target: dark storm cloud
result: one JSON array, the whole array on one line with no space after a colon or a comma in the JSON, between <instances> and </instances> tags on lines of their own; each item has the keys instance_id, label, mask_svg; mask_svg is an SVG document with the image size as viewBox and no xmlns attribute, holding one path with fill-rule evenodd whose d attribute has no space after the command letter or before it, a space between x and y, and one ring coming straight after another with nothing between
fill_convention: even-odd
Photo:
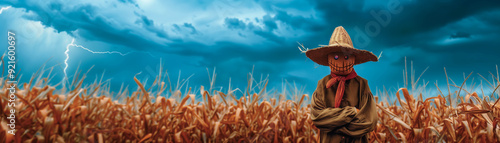
<instances>
[{"instance_id":1,"label":"dark storm cloud","mask_svg":"<svg viewBox=\"0 0 500 143\"><path fill-rule=\"evenodd\" d=\"M265 15L262 20L263 20L263 22L265 26L265 30L268 31L272 31L278 28L276 22L276 20L272 17L269 15Z\"/></svg>"},{"instance_id":2,"label":"dark storm cloud","mask_svg":"<svg viewBox=\"0 0 500 143\"><path fill-rule=\"evenodd\" d=\"M351 3L344 1L339 2L323 1L317 1L317 8L322 11L323 18L331 23L338 25L347 25L351 27L358 26L363 30L368 22L373 21L378 22L376 17L386 20L386 16L381 13L388 13L390 17L388 21L387 27L383 27L381 23L379 23L381 33L378 35L371 37L375 43L382 44L386 47L394 47L400 45L410 45L422 41L434 41L429 38L436 38L431 36L426 39L420 35L433 35L439 29L468 17L473 17L482 22L496 23L500 22L498 16L500 8L500 1L489 1L483 0L471 2L466 0L452 1L439 1L429 0L408 2L393 0L398 2L401 9L400 13L395 14L390 12L386 6L392 1L382 2L383 7L376 7L366 8L362 1ZM471 33L458 32L454 31L450 33L451 37L469 37ZM459 27L464 28L475 29L474 22L465 27ZM494 29L499 29L491 24L489 28ZM415 40L417 36L420 40ZM366 9L364 11L359 9Z\"/></svg>"},{"instance_id":3,"label":"dark storm cloud","mask_svg":"<svg viewBox=\"0 0 500 143\"><path fill-rule=\"evenodd\" d=\"M248 62L265 62L275 64L281 64L288 61L299 58L303 55L289 47L296 47L295 43L284 43L280 45L271 43L261 44L250 46L244 44L227 41L216 42L214 45L205 45L200 43L194 42L185 42L181 44L172 44L169 46L178 47L183 50L177 51L180 54L186 55L203 57L203 60L201 60L203 66L212 67L216 65L221 62L233 59L239 58L243 59ZM267 47L259 47L257 46L269 46Z\"/></svg>"},{"instance_id":4,"label":"dark storm cloud","mask_svg":"<svg viewBox=\"0 0 500 143\"><path fill-rule=\"evenodd\" d=\"M498 30L500 27L497 26L500 25L500 18L497 17L500 15L500 10L496 9L498 10L493 11L489 11L485 12L482 13L477 16L477 19L484 22L489 26L494 29Z\"/></svg>"},{"instance_id":5,"label":"dark storm cloud","mask_svg":"<svg viewBox=\"0 0 500 143\"><path fill-rule=\"evenodd\" d=\"M463 32L458 32L449 36L451 37L449 38L470 38L471 34Z\"/></svg>"},{"instance_id":6,"label":"dark storm cloud","mask_svg":"<svg viewBox=\"0 0 500 143\"><path fill-rule=\"evenodd\" d=\"M169 48L186 47L182 49L173 49L173 51L182 51L177 54L192 55L200 51L197 49L192 49L189 47L205 47L205 49L216 49L203 52L197 55L206 58L208 62L212 61L212 63L226 59L241 57L251 61L266 61L268 62L285 61L302 56L295 51L296 41L286 41L284 37L276 35L273 31L278 28L277 22L280 21L294 28L303 29L313 29L319 24L314 24L315 19L302 17L289 14L284 11L279 11L272 13L275 17L269 14L256 18L265 25L262 27L256 26L252 23L248 23L248 28L252 30L254 34L258 35L270 41L274 41L274 44L261 44L259 50L247 45L225 41L218 42L216 45L206 45L201 43L191 44L178 39L170 39L165 30L151 19L144 15L136 13L137 19L135 23L141 25L143 29L152 33L161 38L172 40L182 41L184 43L163 43L154 41L138 33L139 29L132 29L121 26L121 24L111 18L100 15L96 7L88 4L74 6L73 8L61 9L61 3L55 2L48 3L49 9L42 3L35 5L29 5L28 2L24 1L16 3L8 3L15 7L24 8L35 13L27 18L34 20L41 21L44 26L48 27L52 27L59 32L66 32L70 35L79 36L88 40L99 41L111 44L120 45L137 50L158 50L163 51ZM185 23L181 24L173 24L172 26L175 31L193 34L197 34L198 30L190 23ZM230 27L246 27L244 22L236 18L226 18L226 24ZM58 10L54 13L50 10ZM226 55L222 57L218 55Z\"/></svg>"},{"instance_id":7,"label":"dark storm cloud","mask_svg":"<svg viewBox=\"0 0 500 143\"><path fill-rule=\"evenodd\" d=\"M367 31L375 31L374 36L370 36L372 44L382 44L385 46L392 47L408 43L412 41L417 37L428 32L432 32L449 24L470 16L480 13L498 9L500 5L500 1L489 1L483 0L471 2L466 0L452 1L429 0L408 2L397 0L384 1L379 2L381 6L368 7L363 1L351 2L353 1L316 1L316 8L322 12L323 19L332 24L339 25L345 25L349 30L353 27L357 27L367 34ZM352 38L358 35L355 34L351 34ZM371 22L376 22L377 28ZM395 8L399 11L394 12Z\"/></svg>"},{"instance_id":8,"label":"dark storm cloud","mask_svg":"<svg viewBox=\"0 0 500 143\"><path fill-rule=\"evenodd\" d=\"M464 1L421 1L402 5L404 9L400 14L392 15L392 19L387 28L383 28L380 34L372 38L373 43L383 50L391 50L391 48L410 47L414 52L403 52L397 61L392 64L399 67L404 66L404 57L415 62L413 66L422 68L429 67L429 69L424 77L429 77L426 79L435 79L444 76L443 66L447 68L449 74L456 79L462 79L462 72L468 72L473 71L479 73L484 73L493 70L489 67L493 67L500 62L495 53L500 53L500 49L497 48L500 43L496 39L500 39L500 34L494 34L500 32L497 26L494 26L488 23L500 19L496 16L489 14L500 10L500 3L488 1L476 1L472 3Z\"/></svg>"},{"instance_id":9,"label":"dark storm cloud","mask_svg":"<svg viewBox=\"0 0 500 143\"><path fill-rule=\"evenodd\" d=\"M154 21L148 18L147 16L136 13L140 18L135 22L138 24L142 24L143 28L144 28L149 31L153 33L156 33L156 36L163 38L168 38L166 32L163 28L160 28L155 25Z\"/></svg>"},{"instance_id":10,"label":"dark storm cloud","mask_svg":"<svg viewBox=\"0 0 500 143\"><path fill-rule=\"evenodd\" d=\"M317 0L316 3L315 8L321 13L320 15L325 22L330 24L333 25L357 25L365 22L371 18L366 12L362 11L363 7L364 6L363 1L356 1L354 2L345 0L341 1L340 1ZM332 32L335 27L334 26L330 26L330 28Z\"/></svg>"},{"instance_id":11,"label":"dark storm cloud","mask_svg":"<svg viewBox=\"0 0 500 143\"><path fill-rule=\"evenodd\" d=\"M285 11L281 10L277 10L275 11L269 11L269 13L261 17L256 17L255 20L257 23L262 22L263 26L262 27L256 26L253 22L245 23L244 21L237 18L225 18L225 24L228 28L232 29L236 28L243 29L246 27L253 32L253 33L273 42L282 44L286 44L293 43L290 47L295 47L296 41L288 41L284 39L288 37L287 35L283 36L278 35L274 32L278 27L278 22L280 22L284 25L281 26L287 26L295 30L303 30L308 31L304 34L300 33L302 38L307 40L312 39L310 34L314 34L314 37L317 31L323 32L323 28L327 26L322 22L317 22L322 20L312 17L307 17L296 15L290 14ZM269 45L268 47L273 48L273 45Z\"/></svg>"},{"instance_id":12,"label":"dark storm cloud","mask_svg":"<svg viewBox=\"0 0 500 143\"><path fill-rule=\"evenodd\" d=\"M244 29L246 28L246 24L241 20L240 20L237 18L225 18L224 22L226 26L230 29Z\"/></svg>"},{"instance_id":13,"label":"dark storm cloud","mask_svg":"<svg viewBox=\"0 0 500 143\"><path fill-rule=\"evenodd\" d=\"M414 66L420 68L431 67L426 73L426 78L432 80L443 76L443 67L455 72L450 74L454 78L461 77L461 72L468 72L470 68L477 72L489 71L490 67L500 63L498 56L500 52L498 39L500 39L500 1L490 1L480 0L474 1L458 0L454 1L444 0L404 1L393 0L376 2L343 0L339 1L322 0L310 1L301 1L283 2L255 1L264 10L264 14L240 19L233 15L219 15L219 23L220 29L212 28L217 33L209 36L203 28L205 25L191 21L182 21L166 24L145 14L134 12L133 19L134 25L126 25L109 16L99 13L99 7L87 4L81 4L68 7L57 1L44 2L22 1L16 3L8 2L0 2L2 4L11 5L15 8L23 8L34 14L24 16L29 20L40 21L43 26L53 28L59 32L65 32L74 37L126 47L139 51L160 51L159 55L167 54L179 56L178 61L171 62L171 69L179 61L184 61L182 67L217 67L224 78L237 77L244 80L232 81L244 86L246 74L255 66L256 73L268 74L274 79L272 84L279 84L283 78L306 84L309 92L313 91L318 80L328 71L312 69L313 63L297 50L298 42L311 49L321 44L327 44L335 26L344 26L352 38L354 46L374 52L377 56L381 51L392 55L383 55L379 62L359 65L360 73L365 73L367 79L376 79L382 77L388 80L372 82L371 88L386 86L394 88L396 82L401 82L399 73L391 72L372 73L373 69L382 70L401 70L404 65L404 57L415 62ZM230 35L237 31L240 37L211 41L213 37ZM286 72L310 67L304 76L297 76ZM123 3L137 5L134 0L119 0ZM136 63L135 69L140 68L141 63ZM192 41L189 36L199 36ZM156 59L146 59L150 64ZM181 38L174 38L175 34L179 34ZM238 42L243 38L248 42ZM195 73L203 76L207 73ZM388 8L389 4L396 8ZM205 8L206 5L197 6Z\"/></svg>"},{"instance_id":14,"label":"dark storm cloud","mask_svg":"<svg viewBox=\"0 0 500 143\"><path fill-rule=\"evenodd\" d=\"M462 0L458 1L426 1L413 4L404 5L405 8L401 14L394 17L394 22L399 24L391 26L391 28L387 31L386 38L404 37L397 39L401 40L393 44L401 44L410 41L419 35L431 33L450 24L469 17L474 17L484 12L489 12L495 10L499 10L500 6L500 1L475 1L472 3L469 1ZM469 28L474 29L474 24L471 23ZM490 17L497 20L499 18Z\"/></svg>"},{"instance_id":15,"label":"dark storm cloud","mask_svg":"<svg viewBox=\"0 0 500 143\"><path fill-rule=\"evenodd\" d=\"M123 26L120 22L113 20L113 18L103 16L94 5L86 4L77 5L70 7L64 7L59 1L41 2L36 2L19 0L21 1L9 2L3 1L2 4L6 4L16 8L23 8L30 12L34 12L34 15L26 15L25 18L36 21L40 21L44 26L53 28L59 32L65 32L75 37L79 36L88 40L105 42L106 43L124 46L133 49L140 49L147 47L151 50L164 51L165 43L157 42L150 39L140 33L139 30ZM168 37L165 33L153 26L153 21L142 15L141 17L143 25L148 31L156 33L157 36L162 37Z\"/></svg>"},{"instance_id":16,"label":"dark storm cloud","mask_svg":"<svg viewBox=\"0 0 500 143\"><path fill-rule=\"evenodd\" d=\"M289 25L293 28L298 29L303 29L312 32L323 30L324 27L326 27L326 25L317 21L320 21L320 19L318 19L290 14L285 11L281 10L278 10L276 13L275 19L285 23Z\"/></svg>"},{"instance_id":17,"label":"dark storm cloud","mask_svg":"<svg viewBox=\"0 0 500 143\"><path fill-rule=\"evenodd\" d=\"M184 23L183 26L191 30L191 34L197 34L198 33L195 27L190 23Z\"/></svg>"},{"instance_id":18,"label":"dark storm cloud","mask_svg":"<svg viewBox=\"0 0 500 143\"><path fill-rule=\"evenodd\" d=\"M403 9L401 13L392 16L392 20L389 24L390 28L383 29L386 32L381 32L380 38L376 38L390 46L398 45L413 41L417 37L421 35L430 33L449 24L477 14L494 10L498 10L500 7L500 1L489 1L481 0L472 2L464 0L450 1L438 1L426 0L402 5ZM428 39L421 39L426 37L421 37L420 40L430 40ZM395 39L393 40L387 40L389 39Z\"/></svg>"},{"instance_id":19,"label":"dark storm cloud","mask_svg":"<svg viewBox=\"0 0 500 143\"><path fill-rule=\"evenodd\" d=\"M183 23L182 25L174 24L173 25L175 31L180 32L184 32L192 34L197 34L198 32L194 26L190 23Z\"/></svg>"},{"instance_id":20,"label":"dark storm cloud","mask_svg":"<svg viewBox=\"0 0 500 143\"><path fill-rule=\"evenodd\" d=\"M438 77L443 75L443 67L446 67L453 74L460 75L464 72L468 72L472 71L477 72L487 73L488 71L493 72L492 68L496 65L500 64L500 58L498 58L498 53L500 53L498 49L499 42L497 38L468 39L464 39L470 41L464 41L451 44L438 46L434 45L430 45L422 46L427 48L426 52L420 53L409 53L404 55L410 60L414 60L414 67L430 67L429 75L432 76L438 75ZM397 64L395 65L401 66L405 63ZM402 57L400 60L404 60ZM435 48L428 48L433 47Z\"/></svg>"},{"instance_id":21,"label":"dark storm cloud","mask_svg":"<svg viewBox=\"0 0 500 143\"><path fill-rule=\"evenodd\" d=\"M278 10L278 11L256 18L256 22L263 22L263 27L255 26L252 22L246 23L244 21L237 18L225 18L224 23L229 29L233 29L237 28L242 29L247 29L273 43L266 42L258 43L254 43L250 46L245 44L233 42L229 40L217 42L212 45L205 45L201 43L192 42L186 43L187 42L170 44L173 47L182 47L178 54L199 56L204 58L201 64L210 67L215 66L220 62L237 58L241 58L248 62L265 62L273 64L281 64L293 60L304 59L304 55L299 52L296 48L298 46L297 41L286 40L288 36L279 36L274 32L272 32L278 28L278 22L280 22L295 29L301 29L309 31L318 31L326 25L324 24L313 21L318 21L318 19L290 14L284 11ZM313 40L314 45L319 44L315 41L321 41L321 44L325 44L329 38L328 36L305 33L302 39ZM317 36L323 36L318 40Z\"/></svg>"}]
</instances>

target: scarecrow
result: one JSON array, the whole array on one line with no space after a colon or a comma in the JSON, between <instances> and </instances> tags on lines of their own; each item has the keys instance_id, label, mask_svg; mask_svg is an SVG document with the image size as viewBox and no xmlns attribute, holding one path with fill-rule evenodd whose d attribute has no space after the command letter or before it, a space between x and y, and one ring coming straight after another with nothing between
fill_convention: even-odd
<instances>
[{"instance_id":1,"label":"scarecrow","mask_svg":"<svg viewBox=\"0 0 500 143\"><path fill-rule=\"evenodd\" d=\"M331 73L318 81L317 88L313 94L311 104L311 118L315 126L320 129L320 142L368 142L368 133L374 130L378 119L376 105L369 87L367 80L357 75L352 66L370 61L378 61L378 58L371 52L354 48L349 35L343 27L340 26L335 28L328 45L306 51L306 56L318 64L330 67Z\"/></svg>"}]
</instances>

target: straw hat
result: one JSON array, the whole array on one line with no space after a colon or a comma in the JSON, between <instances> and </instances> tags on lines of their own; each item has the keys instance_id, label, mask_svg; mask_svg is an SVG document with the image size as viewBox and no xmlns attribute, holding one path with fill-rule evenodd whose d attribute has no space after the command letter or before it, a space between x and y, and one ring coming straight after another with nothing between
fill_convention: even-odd
<instances>
[{"instance_id":1,"label":"straw hat","mask_svg":"<svg viewBox=\"0 0 500 143\"><path fill-rule=\"evenodd\" d=\"M347 32L342 26L337 26L339 27L336 27L330 39L329 44L329 45L313 49L306 51L306 56L309 58L313 61L321 65L328 66L328 54L329 54L333 52L341 52L351 54L355 56L355 65L363 63L370 61L378 61L378 59L372 52L364 50L362 50L354 48L350 37Z\"/></svg>"}]
</instances>

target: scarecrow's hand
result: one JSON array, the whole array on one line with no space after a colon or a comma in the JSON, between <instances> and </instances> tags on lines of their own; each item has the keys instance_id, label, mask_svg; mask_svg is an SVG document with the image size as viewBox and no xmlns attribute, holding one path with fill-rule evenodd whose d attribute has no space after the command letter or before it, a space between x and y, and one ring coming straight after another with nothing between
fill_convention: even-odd
<instances>
[{"instance_id":1,"label":"scarecrow's hand","mask_svg":"<svg viewBox=\"0 0 500 143\"><path fill-rule=\"evenodd\" d=\"M311 100L311 115L310 117L316 127L322 132L329 132L337 129L350 123L356 114L356 107L348 106L340 108L333 108L328 106L325 102L325 83L320 80L318 84L317 88L313 94Z\"/></svg>"},{"instance_id":2,"label":"scarecrow's hand","mask_svg":"<svg viewBox=\"0 0 500 143\"><path fill-rule=\"evenodd\" d=\"M314 93L313 93L311 105L312 105L311 112L311 119L316 127L320 129L320 131L325 132L329 132L337 129L350 123L352 120L356 115L356 108L352 106L349 106L338 108L327 107L324 102L322 97L320 97L320 94Z\"/></svg>"},{"instance_id":3,"label":"scarecrow's hand","mask_svg":"<svg viewBox=\"0 0 500 143\"><path fill-rule=\"evenodd\" d=\"M373 95L370 93L362 97L360 106L361 108L357 113L350 123L345 126L342 127L337 130L335 130L336 133L340 133L353 137L360 137L372 131L375 127L377 123L378 118L377 111L374 100L373 99Z\"/></svg>"},{"instance_id":4,"label":"scarecrow's hand","mask_svg":"<svg viewBox=\"0 0 500 143\"><path fill-rule=\"evenodd\" d=\"M312 109L313 111L312 112L311 119L316 127L320 129L320 131L329 132L347 125L353 120L356 113L355 107L346 106L348 107L338 108L328 108L320 110Z\"/></svg>"}]
</instances>

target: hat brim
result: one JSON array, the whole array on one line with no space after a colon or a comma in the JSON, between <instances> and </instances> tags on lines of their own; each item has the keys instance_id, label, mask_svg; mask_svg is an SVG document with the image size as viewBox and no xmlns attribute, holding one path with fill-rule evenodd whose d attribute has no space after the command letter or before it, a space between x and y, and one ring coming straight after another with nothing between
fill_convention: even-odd
<instances>
[{"instance_id":1,"label":"hat brim","mask_svg":"<svg viewBox=\"0 0 500 143\"><path fill-rule=\"evenodd\" d=\"M347 44L336 43L331 45L326 46L313 49L306 51L306 56L316 63L321 65L328 66L328 54L335 52L338 52L347 53L355 56L355 65L363 63L370 61L374 61L374 62L378 61L378 58L372 52L365 50L356 49L351 46Z\"/></svg>"}]
</instances>

